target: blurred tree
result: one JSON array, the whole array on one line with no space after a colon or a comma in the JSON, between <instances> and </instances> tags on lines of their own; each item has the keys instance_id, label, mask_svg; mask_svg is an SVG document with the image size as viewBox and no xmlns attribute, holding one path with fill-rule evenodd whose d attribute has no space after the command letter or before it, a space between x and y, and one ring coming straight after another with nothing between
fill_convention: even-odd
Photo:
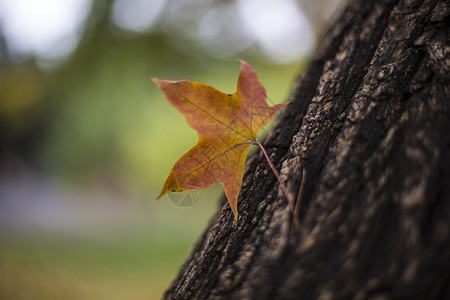
<instances>
[{"instance_id":1,"label":"blurred tree","mask_svg":"<svg viewBox=\"0 0 450 300\"><path fill-rule=\"evenodd\" d=\"M2 141L0 145L0 166L5 160L10 160L13 156L17 158L21 157L29 163L34 163L32 158L37 149L36 148L37 142L42 138L45 129L46 113L45 101L46 101L45 81L40 75L40 71L36 65L31 59L19 65L13 65L7 59L4 62L5 67L0 70L0 97L3 101L0 102L0 140Z\"/></svg>"},{"instance_id":2,"label":"blurred tree","mask_svg":"<svg viewBox=\"0 0 450 300\"><path fill-rule=\"evenodd\" d=\"M164 78L194 78L221 88L218 84L227 88L235 86L235 70L230 63L216 58L249 59L255 67L270 70L271 88L285 92L281 85L289 85L287 80L297 68L298 63L275 67L258 50L255 40L246 30L235 30L244 27L243 18L238 12L239 1L163 1L152 25L135 30L123 26L114 18L116 14L131 10L127 20L138 12L132 4L146 3L143 9L149 13L153 11L146 1L101 0L92 2L92 6L80 32L79 44L70 56L60 65L53 65L50 69L41 68L39 58L30 58L23 61L7 61L8 66L1 70L0 94L4 100L0 105L3 141L1 152L12 153L28 162L32 169L43 170L57 177L81 180L82 182L112 179L112 186L129 185L148 192L159 189L165 169L169 169L172 159L165 159L184 144L188 144L192 135L174 129L176 122L169 111L163 119L160 112L166 109L162 97L149 79L152 75ZM175 132L178 143L168 150L158 146ZM268 92L274 101L282 101L282 96ZM204 29L218 27L206 35ZM4 161L11 160L8 154ZM175 157L181 153L173 153Z\"/></svg>"},{"instance_id":3,"label":"blurred tree","mask_svg":"<svg viewBox=\"0 0 450 300\"><path fill-rule=\"evenodd\" d=\"M5 36L4 38L3 29L2 31L0 27L0 68L4 68L9 62L8 51Z\"/></svg>"},{"instance_id":4,"label":"blurred tree","mask_svg":"<svg viewBox=\"0 0 450 300\"><path fill-rule=\"evenodd\" d=\"M248 164L238 204L240 217L236 224L228 205L224 205L195 246L166 295L170 299L450 299L450 293L450 147L450 7L447 1L375 1L351 0L337 21L333 24L292 94L292 101L265 142L291 192L298 200L299 228L292 228L292 219L285 198L261 153L257 153Z\"/></svg>"}]
</instances>

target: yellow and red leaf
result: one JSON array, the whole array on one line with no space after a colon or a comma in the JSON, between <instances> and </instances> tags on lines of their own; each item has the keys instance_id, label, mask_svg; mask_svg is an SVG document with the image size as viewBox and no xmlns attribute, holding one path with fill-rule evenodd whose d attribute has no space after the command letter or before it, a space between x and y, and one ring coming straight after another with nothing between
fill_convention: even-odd
<instances>
[{"instance_id":1,"label":"yellow and red leaf","mask_svg":"<svg viewBox=\"0 0 450 300\"><path fill-rule=\"evenodd\" d=\"M171 191L186 191L206 188L216 183L222 184L229 203L236 219L238 215L237 208L237 201L242 181L246 155L250 146L256 142L256 136L261 129L274 118L278 110L287 104L281 104L269 106L266 101L266 91L259 81L255 72L248 63L241 61L241 71L238 81L236 94L229 94L223 93L207 85L187 80L173 81L153 79L163 92L168 100L178 111L184 115L188 125L197 131L199 138L198 143L180 158L173 167L166 181L158 198Z\"/></svg>"}]
</instances>

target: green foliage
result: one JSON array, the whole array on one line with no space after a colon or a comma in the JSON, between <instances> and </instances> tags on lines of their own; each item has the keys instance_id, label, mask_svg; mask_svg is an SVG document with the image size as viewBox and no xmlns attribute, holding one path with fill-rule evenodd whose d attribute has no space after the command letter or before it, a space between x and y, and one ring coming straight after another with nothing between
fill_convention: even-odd
<instances>
[{"instance_id":1,"label":"green foliage","mask_svg":"<svg viewBox=\"0 0 450 300\"><path fill-rule=\"evenodd\" d=\"M121 173L120 180L126 179L127 183L138 189L152 191L159 188L174 159L187 150L186 146L196 141L196 134L182 125L185 119L173 111L150 81L150 76L170 77L187 77L204 78L204 82L226 91L235 90L236 64L207 59L209 69L202 64L191 64L192 58L180 55L158 38L141 44L109 42L118 45L97 45L102 55L84 55L67 66L61 83L56 84L59 88L53 118L56 125L52 128L43 152L52 169L65 176L91 180L103 176ZM255 64L263 82L268 78L267 88L269 97L274 102L279 103L286 99L284 94L297 70L297 66L262 66ZM168 136L174 137L171 142L172 148L156 146L166 144ZM121 49L119 50L103 51L103 49Z\"/></svg>"}]
</instances>

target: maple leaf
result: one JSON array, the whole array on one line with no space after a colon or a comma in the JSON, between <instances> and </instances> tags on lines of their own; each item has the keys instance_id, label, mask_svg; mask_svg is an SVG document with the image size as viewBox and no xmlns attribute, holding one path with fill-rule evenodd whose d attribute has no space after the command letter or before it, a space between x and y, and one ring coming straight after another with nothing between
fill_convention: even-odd
<instances>
[{"instance_id":1,"label":"maple leaf","mask_svg":"<svg viewBox=\"0 0 450 300\"><path fill-rule=\"evenodd\" d=\"M162 80L153 78L165 95L167 99L178 111L184 115L188 125L197 131L199 138L198 143L180 158L173 167L163 187L158 199L168 192L175 191L185 191L206 188L216 183L222 184L229 203L236 220L238 215L237 208L237 201L243 177L245 158L250 146L257 143L256 136L263 127L273 119L279 109L287 103L269 106L266 101L266 91L259 81L255 72L247 62L241 60L241 70L237 85L237 92L233 94L223 93L207 85L187 80L176 81Z\"/></svg>"}]
</instances>

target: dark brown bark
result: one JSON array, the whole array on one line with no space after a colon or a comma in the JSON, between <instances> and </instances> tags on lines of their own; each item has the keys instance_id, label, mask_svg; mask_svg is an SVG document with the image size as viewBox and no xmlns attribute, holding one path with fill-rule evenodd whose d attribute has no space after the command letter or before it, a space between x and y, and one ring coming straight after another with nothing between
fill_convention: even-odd
<instances>
[{"instance_id":1,"label":"dark brown bark","mask_svg":"<svg viewBox=\"0 0 450 300\"><path fill-rule=\"evenodd\" d=\"M170 299L413 299L450 299L450 9L448 1L376 1L354 0L349 3L339 19L330 29L292 94L292 99L264 143L294 198L301 200L298 206L301 225L295 230L290 230L291 217L285 197L262 154L258 151L248 162L238 206L240 214L238 222L234 223L231 211L226 204L196 244L166 295ZM304 191L298 195L301 183Z\"/></svg>"}]
</instances>

